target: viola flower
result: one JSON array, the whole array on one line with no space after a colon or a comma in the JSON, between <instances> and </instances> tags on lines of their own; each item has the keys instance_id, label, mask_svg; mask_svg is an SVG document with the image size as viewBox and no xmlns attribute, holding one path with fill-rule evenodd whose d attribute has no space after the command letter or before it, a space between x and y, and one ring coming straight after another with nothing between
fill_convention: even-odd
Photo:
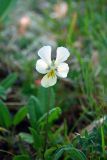
<instances>
[{"instance_id":1,"label":"viola flower","mask_svg":"<svg viewBox=\"0 0 107 160\"><path fill-rule=\"evenodd\" d=\"M64 47L58 47L57 49L56 60L51 60L51 46L46 46L42 47L38 52L38 56L42 59L37 60L36 65L36 69L39 73L43 74L47 74L42 78L41 83L41 85L46 88L52 86L56 84L57 80L57 76L62 78L66 78L69 71L69 67L67 63L64 62L68 59L68 58L70 55L69 50Z\"/></svg>"}]
</instances>

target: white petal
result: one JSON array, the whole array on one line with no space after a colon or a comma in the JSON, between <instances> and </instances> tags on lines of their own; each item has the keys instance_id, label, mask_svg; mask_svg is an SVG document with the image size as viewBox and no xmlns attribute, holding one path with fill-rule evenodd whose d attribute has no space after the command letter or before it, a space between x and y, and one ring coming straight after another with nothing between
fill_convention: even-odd
<instances>
[{"instance_id":1,"label":"white petal","mask_svg":"<svg viewBox=\"0 0 107 160\"><path fill-rule=\"evenodd\" d=\"M53 77L48 77L48 74L46 74L42 79L41 81L41 85L46 88L47 88L56 84L57 80L57 76L56 75Z\"/></svg>"},{"instance_id":2,"label":"white petal","mask_svg":"<svg viewBox=\"0 0 107 160\"><path fill-rule=\"evenodd\" d=\"M40 60L37 60L36 65L36 69L39 73L46 74L48 71L47 72L48 66L42 59L38 59Z\"/></svg>"},{"instance_id":3,"label":"white petal","mask_svg":"<svg viewBox=\"0 0 107 160\"><path fill-rule=\"evenodd\" d=\"M51 63L51 46L46 46L42 47L40 50L39 48L38 54L42 60L43 59L49 66Z\"/></svg>"},{"instance_id":4,"label":"white petal","mask_svg":"<svg viewBox=\"0 0 107 160\"><path fill-rule=\"evenodd\" d=\"M56 75L62 78L66 78L69 71L69 67L67 63L62 63L58 65L56 74L58 74Z\"/></svg>"},{"instance_id":5,"label":"white petal","mask_svg":"<svg viewBox=\"0 0 107 160\"><path fill-rule=\"evenodd\" d=\"M70 53L67 48L63 47L58 47L57 50L57 52L55 64L58 64L67 60L70 55Z\"/></svg>"}]
</instances>

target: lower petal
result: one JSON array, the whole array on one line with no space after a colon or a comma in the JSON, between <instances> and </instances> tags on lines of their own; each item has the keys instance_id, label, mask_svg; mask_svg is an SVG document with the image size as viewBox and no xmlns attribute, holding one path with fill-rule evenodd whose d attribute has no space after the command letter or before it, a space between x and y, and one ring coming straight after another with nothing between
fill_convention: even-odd
<instances>
[{"instance_id":1,"label":"lower petal","mask_svg":"<svg viewBox=\"0 0 107 160\"><path fill-rule=\"evenodd\" d=\"M57 76L55 75L52 77L53 76L49 77L48 74L47 74L42 78L41 83L41 85L46 88L47 88L56 84L57 80Z\"/></svg>"},{"instance_id":2,"label":"lower petal","mask_svg":"<svg viewBox=\"0 0 107 160\"><path fill-rule=\"evenodd\" d=\"M62 63L58 65L56 74L58 74L56 75L62 78L66 78L69 71L69 67L67 63Z\"/></svg>"}]
</instances>

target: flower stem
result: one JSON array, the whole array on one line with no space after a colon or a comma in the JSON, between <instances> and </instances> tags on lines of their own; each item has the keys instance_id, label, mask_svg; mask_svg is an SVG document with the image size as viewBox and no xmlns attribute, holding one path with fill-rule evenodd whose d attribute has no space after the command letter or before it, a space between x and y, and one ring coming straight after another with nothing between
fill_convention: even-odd
<instances>
[{"instance_id":1,"label":"flower stem","mask_svg":"<svg viewBox=\"0 0 107 160\"><path fill-rule=\"evenodd\" d=\"M48 99L47 110L46 123L45 130L44 141L43 154L43 160L45 160L45 156L44 155L47 148L48 135L49 125L48 120L49 116L50 104L51 93L51 89L50 87L47 89L48 93Z\"/></svg>"}]
</instances>

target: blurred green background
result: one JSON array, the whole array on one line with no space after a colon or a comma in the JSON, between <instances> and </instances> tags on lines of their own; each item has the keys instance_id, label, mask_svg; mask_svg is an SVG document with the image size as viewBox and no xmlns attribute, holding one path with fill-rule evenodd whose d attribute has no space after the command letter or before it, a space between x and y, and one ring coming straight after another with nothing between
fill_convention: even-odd
<instances>
[{"instance_id":1,"label":"blurred green background","mask_svg":"<svg viewBox=\"0 0 107 160\"><path fill-rule=\"evenodd\" d=\"M0 0L0 82L0 98L9 110L10 114L14 115L19 111L21 107L29 104L29 99L33 99L34 102L38 109L35 112L36 119L31 123L35 124L38 119L47 112L48 94L46 90L40 86L41 75L36 72L35 67L36 61L38 57L37 53L40 48L45 45L51 45L53 49L53 55L56 54L55 51L58 46L62 46L67 47L71 54L68 63L71 68L67 79L60 79L50 92L51 96L50 100L52 108L56 107L60 107L63 113L57 118L57 122L51 128L55 128L56 125L60 126L66 123L67 127L67 136L71 139L75 132L82 133L87 126L105 116L106 118L107 110L107 37L107 0L59 0L52 0L48 1L44 0L4 0L6 1ZM106 124L103 128L101 123L101 132L97 129L93 130L92 124L91 126L93 131L91 136L88 136L85 132L85 142L82 142L80 147L79 142L75 142L77 148L80 148L87 155L88 159L93 160L97 157L101 157L101 160L106 159L107 153L106 154L107 136L106 137L107 128ZM19 125L19 121L23 124L24 119L27 114L26 108L24 111L24 115L21 120L17 121L17 116L14 123ZM12 126L6 122L5 124L1 119L0 125L5 128ZM16 129L16 133L24 130L22 126L20 129ZM30 125L27 120L26 124L26 128ZM92 140L94 144L87 143ZM84 145L87 145L87 152L85 149ZM0 110L0 114L2 115L3 110Z\"/></svg>"}]
</instances>

